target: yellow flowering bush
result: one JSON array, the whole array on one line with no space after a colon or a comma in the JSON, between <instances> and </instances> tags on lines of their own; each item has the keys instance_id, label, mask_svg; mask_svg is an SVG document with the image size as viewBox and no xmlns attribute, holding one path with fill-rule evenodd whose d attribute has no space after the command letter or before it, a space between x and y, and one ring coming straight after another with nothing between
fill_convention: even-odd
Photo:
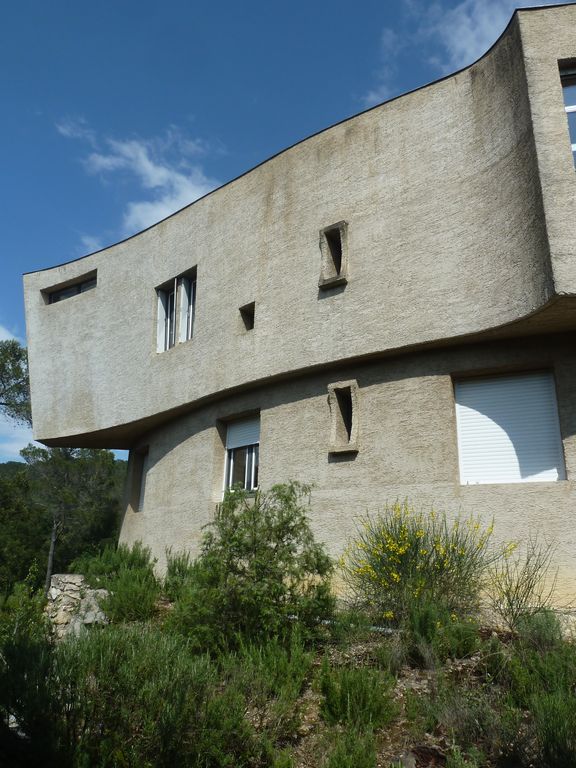
<instances>
[{"instance_id":1,"label":"yellow flowering bush","mask_svg":"<svg viewBox=\"0 0 576 768\"><path fill-rule=\"evenodd\" d=\"M448 521L445 514L434 511L416 512L407 500L389 505L376 516L364 518L358 528L355 538L349 543L340 562L345 581L357 603L368 610L378 619L400 623L406 616L410 606L419 601L436 601L457 616L468 612L477 606L487 570L497 557L489 547L492 525L485 527L474 517Z\"/></svg>"}]
</instances>

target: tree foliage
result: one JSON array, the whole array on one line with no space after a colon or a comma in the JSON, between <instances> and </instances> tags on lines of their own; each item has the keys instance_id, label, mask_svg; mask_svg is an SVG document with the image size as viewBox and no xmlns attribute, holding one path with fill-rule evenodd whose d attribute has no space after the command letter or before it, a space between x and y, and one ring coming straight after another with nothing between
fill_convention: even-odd
<instances>
[{"instance_id":1,"label":"tree foliage","mask_svg":"<svg viewBox=\"0 0 576 768\"><path fill-rule=\"evenodd\" d=\"M15 340L0 341L0 413L18 422L31 424L30 395L28 377L28 363L26 350Z\"/></svg>"},{"instance_id":2,"label":"tree foliage","mask_svg":"<svg viewBox=\"0 0 576 768\"><path fill-rule=\"evenodd\" d=\"M273 486L267 493L259 492L253 497L241 490L234 490L227 493L204 537L201 554L192 566L188 588L176 603L171 619L174 627L191 634L200 647L230 647L240 637L256 640L287 634L292 626L297 626L303 633L316 631L319 620L329 618L334 607L330 586L332 563L323 546L315 542L307 517L307 504L310 488L296 482Z\"/></svg>"},{"instance_id":3,"label":"tree foliage","mask_svg":"<svg viewBox=\"0 0 576 768\"><path fill-rule=\"evenodd\" d=\"M112 453L104 450L87 449L54 448L48 449L30 445L21 452L29 468L30 500L41 509L50 522L51 529L46 578L47 586L54 567L63 567L82 552L114 540L117 531L122 478Z\"/></svg>"}]
</instances>

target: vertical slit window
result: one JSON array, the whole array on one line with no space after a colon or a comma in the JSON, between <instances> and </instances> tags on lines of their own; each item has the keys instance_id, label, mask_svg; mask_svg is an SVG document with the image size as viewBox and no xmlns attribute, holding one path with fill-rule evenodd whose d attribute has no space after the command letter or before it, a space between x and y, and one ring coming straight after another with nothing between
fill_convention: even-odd
<instances>
[{"instance_id":1,"label":"vertical slit window","mask_svg":"<svg viewBox=\"0 0 576 768\"><path fill-rule=\"evenodd\" d=\"M133 463L131 493L131 506L134 512L141 512L144 508L146 485L149 460L149 453L147 448L138 450L133 453Z\"/></svg>"},{"instance_id":2,"label":"vertical slit window","mask_svg":"<svg viewBox=\"0 0 576 768\"><path fill-rule=\"evenodd\" d=\"M319 288L328 288L346 284L348 273L348 238L347 223L343 221L320 230L321 271L319 282Z\"/></svg>"},{"instance_id":3,"label":"vertical slit window","mask_svg":"<svg viewBox=\"0 0 576 768\"><path fill-rule=\"evenodd\" d=\"M358 451L358 386L356 380L330 384L328 388L329 395L328 399L329 403L331 419L330 453L354 453Z\"/></svg>"},{"instance_id":4,"label":"vertical slit window","mask_svg":"<svg viewBox=\"0 0 576 768\"><path fill-rule=\"evenodd\" d=\"M254 328L255 320L255 301L240 308L239 310L241 317L245 330L251 330Z\"/></svg>"}]
</instances>

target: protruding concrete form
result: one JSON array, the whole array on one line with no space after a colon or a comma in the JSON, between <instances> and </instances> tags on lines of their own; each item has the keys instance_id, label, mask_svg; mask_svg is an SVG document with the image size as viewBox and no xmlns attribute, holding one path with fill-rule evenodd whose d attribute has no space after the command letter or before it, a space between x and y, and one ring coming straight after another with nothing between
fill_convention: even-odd
<instances>
[{"instance_id":1,"label":"protruding concrete form","mask_svg":"<svg viewBox=\"0 0 576 768\"><path fill-rule=\"evenodd\" d=\"M162 559L166 547L194 547L226 484L239 481L250 489L294 478L315 484L312 512L314 529L336 554L354 528L355 517L392 499L409 497L415 504L494 517L496 531L503 540L541 531L560 541L558 561L565 590L575 587L576 357L576 180L564 96L576 81L576 5L517 10L499 41L475 64L451 76L376 107L302 141L142 233L83 259L24 276L35 437L48 445L131 448L129 499L121 537L127 542L141 539ZM487 377L475 388L458 386L476 375Z\"/></svg>"}]
</instances>

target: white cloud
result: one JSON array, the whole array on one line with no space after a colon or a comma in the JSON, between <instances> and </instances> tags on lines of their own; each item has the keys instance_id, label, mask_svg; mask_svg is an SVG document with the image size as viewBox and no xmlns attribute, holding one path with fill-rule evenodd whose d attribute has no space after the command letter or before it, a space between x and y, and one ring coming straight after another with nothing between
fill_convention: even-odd
<instances>
[{"instance_id":1,"label":"white cloud","mask_svg":"<svg viewBox=\"0 0 576 768\"><path fill-rule=\"evenodd\" d=\"M0 324L0 341L17 340L20 344L24 344L26 342L18 336L15 330L11 330L4 326Z\"/></svg>"},{"instance_id":2,"label":"white cloud","mask_svg":"<svg viewBox=\"0 0 576 768\"><path fill-rule=\"evenodd\" d=\"M28 445L32 440L32 432L31 428L21 425L15 423L5 417L0 415L0 462L20 460L19 451Z\"/></svg>"},{"instance_id":3,"label":"white cloud","mask_svg":"<svg viewBox=\"0 0 576 768\"><path fill-rule=\"evenodd\" d=\"M0 325L0 341L3 341L12 340L16 338L16 336L4 326Z\"/></svg>"},{"instance_id":4,"label":"white cloud","mask_svg":"<svg viewBox=\"0 0 576 768\"><path fill-rule=\"evenodd\" d=\"M546 6L554 3L538 3L531 0L463 0L448 9L436 3L430 7L418 0L405 0L410 13L419 19L418 34L421 38L427 39L440 48L439 54L429 61L445 73L467 66L483 55L494 43L505 29L515 9L530 6Z\"/></svg>"},{"instance_id":5,"label":"white cloud","mask_svg":"<svg viewBox=\"0 0 576 768\"><path fill-rule=\"evenodd\" d=\"M128 201L122 216L122 236L128 236L148 227L192 202L218 186L219 182L207 176L197 161L198 157L208 152L208 145L203 140L188 137L175 126L170 126L163 136L149 139L137 138L126 139L108 138L98 140L94 133L83 122L63 121L57 125L58 131L68 138L78 138L88 141L93 150L83 160L86 170L103 178L111 174L121 174L135 182L140 190L146 193L145 198ZM92 251L100 247L100 239L92 236L82 235L82 244Z\"/></svg>"},{"instance_id":6,"label":"white cloud","mask_svg":"<svg viewBox=\"0 0 576 768\"><path fill-rule=\"evenodd\" d=\"M380 55L382 62L381 66L377 74L377 84L364 95L362 97L362 101L366 107L373 106L398 94L398 88L395 84L397 69L396 59L398 55L405 43L397 32L389 27L385 27L382 31L380 39Z\"/></svg>"},{"instance_id":7,"label":"white cloud","mask_svg":"<svg viewBox=\"0 0 576 768\"><path fill-rule=\"evenodd\" d=\"M473 62L486 52L504 30L515 7L529 4L508 0L465 0L441 15L436 8L428 16L429 24L425 30L426 35L434 39L444 49L439 65L446 70L459 69Z\"/></svg>"},{"instance_id":8,"label":"white cloud","mask_svg":"<svg viewBox=\"0 0 576 768\"><path fill-rule=\"evenodd\" d=\"M59 133L66 138L70 138L86 140L92 145L96 145L96 139L94 131L89 127L86 120L81 117L77 118L65 117L56 123L56 128Z\"/></svg>"},{"instance_id":9,"label":"white cloud","mask_svg":"<svg viewBox=\"0 0 576 768\"><path fill-rule=\"evenodd\" d=\"M103 242L100 238L85 234L80 236L81 244L81 252L91 253L95 252L103 248L104 246Z\"/></svg>"},{"instance_id":10,"label":"white cloud","mask_svg":"<svg viewBox=\"0 0 576 768\"><path fill-rule=\"evenodd\" d=\"M425 0L402 0L398 17L399 31L388 27L383 30L380 45L382 64L377 76L377 84L362 98L366 106L370 106L399 93L395 83L399 73L398 56L408 49L427 62L432 69L430 80L436 75L446 74L467 66L485 53L503 32L515 9L528 6L546 6L554 3L536 3L529 0L462 0L458 2L436 2L430 3ZM414 88L421 83L413 83Z\"/></svg>"}]
</instances>

